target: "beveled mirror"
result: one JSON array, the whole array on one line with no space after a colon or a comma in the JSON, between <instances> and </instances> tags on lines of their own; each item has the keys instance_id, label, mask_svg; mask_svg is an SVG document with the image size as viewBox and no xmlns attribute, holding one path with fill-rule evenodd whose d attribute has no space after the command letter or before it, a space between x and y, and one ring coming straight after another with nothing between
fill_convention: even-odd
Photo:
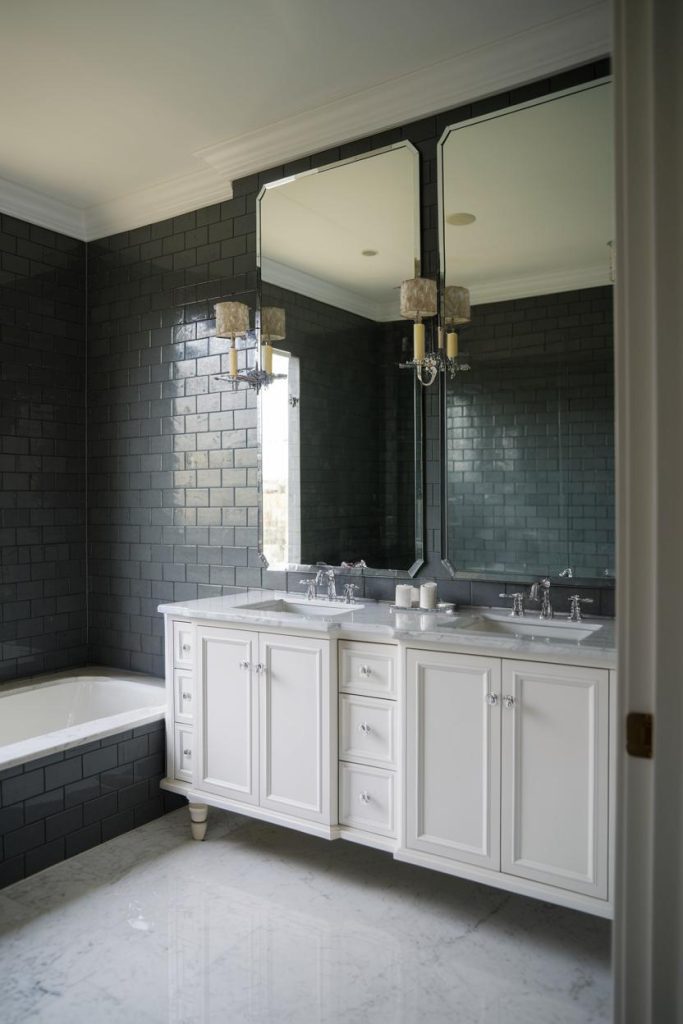
<instances>
[{"instance_id":1,"label":"beveled mirror","mask_svg":"<svg viewBox=\"0 0 683 1024\"><path fill-rule=\"evenodd\" d=\"M459 285L470 289L471 319L460 335L461 358L471 368L446 379L443 391L443 560L453 574L473 578L531 578L562 573L591 582L612 580L614 568L614 412L611 256L613 221L612 84L603 81L456 125L446 130L439 144L441 266L444 286Z\"/></svg>"},{"instance_id":2,"label":"beveled mirror","mask_svg":"<svg viewBox=\"0 0 683 1024\"><path fill-rule=\"evenodd\" d=\"M413 374L398 368L408 349L410 326L399 315L400 281L414 276L419 265L419 155L408 142L267 184L258 197L258 256L260 271L260 316L262 340L271 338L274 380L259 396L261 520L260 549L271 569L310 567L318 562L366 566L368 570L416 572L423 559L422 460L422 399Z\"/></svg>"}]
</instances>

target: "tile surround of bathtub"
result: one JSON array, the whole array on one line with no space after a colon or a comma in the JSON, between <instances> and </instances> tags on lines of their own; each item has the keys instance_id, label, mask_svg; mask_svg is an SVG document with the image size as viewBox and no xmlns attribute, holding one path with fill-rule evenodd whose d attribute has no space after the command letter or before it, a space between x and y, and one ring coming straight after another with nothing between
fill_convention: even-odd
<instances>
[{"instance_id":1,"label":"tile surround of bathtub","mask_svg":"<svg viewBox=\"0 0 683 1024\"><path fill-rule=\"evenodd\" d=\"M85 464L85 244L3 214L0 218L0 602L0 680L82 664L86 661Z\"/></svg>"},{"instance_id":2,"label":"tile surround of bathtub","mask_svg":"<svg viewBox=\"0 0 683 1024\"><path fill-rule=\"evenodd\" d=\"M165 734L163 721L158 721L11 768L0 771L0 888L125 832L184 803L183 799L160 791L159 783L165 772Z\"/></svg>"}]
</instances>

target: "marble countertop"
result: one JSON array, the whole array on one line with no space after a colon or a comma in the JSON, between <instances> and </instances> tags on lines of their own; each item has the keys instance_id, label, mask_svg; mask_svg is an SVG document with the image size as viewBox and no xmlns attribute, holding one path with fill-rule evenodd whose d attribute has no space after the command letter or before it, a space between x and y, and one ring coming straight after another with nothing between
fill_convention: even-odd
<instances>
[{"instance_id":1,"label":"marble countertop","mask_svg":"<svg viewBox=\"0 0 683 1024\"><path fill-rule=\"evenodd\" d=\"M561 663L582 664L613 669L616 665L615 620L607 618L584 618L585 624L601 625L592 635L579 642L570 639L538 638L468 632L468 625L479 615L495 611L489 608L462 607L454 614L427 612L417 609L395 612L389 603L360 598L350 612L338 618L321 616L312 618L270 609L249 609L238 607L248 602L301 601L301 594L254 589L240 594L159 605L159 612L176 617L301 633L330 635L337 639L352 639L400 642L408 646L438 645L458 652ZM331 612L348 609L340 602L331 605ZM536 621L535 616L527 614L522 621L527 625Z\"/></svg>"}]
</instances>

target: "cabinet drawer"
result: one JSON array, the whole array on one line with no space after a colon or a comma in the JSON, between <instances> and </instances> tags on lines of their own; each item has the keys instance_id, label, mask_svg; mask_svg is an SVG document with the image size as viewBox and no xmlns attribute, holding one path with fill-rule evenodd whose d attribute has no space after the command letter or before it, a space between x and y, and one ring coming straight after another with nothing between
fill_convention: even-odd
<instances>
[{"instance_id":1,"label":"cabinet drawer","mask_svg":"<svg viewBox=\"0 0 683 1024\"><path fill-rule=\"evenodd\" d=\"M173 654L174 666L182 668L192 668L193 664L193 628L191 622L173 621Z\"/></svg>"},{"instance_id":2,"label":"cabinet drawer","mask_svg":"<svg viewBox=\"0 0 683 1024\"><path fill-rule=\"evenodd\" d=\"M397 705L393 701L355 695L341 694L339 700L340 738L339 743L339 758L345 761L350 761L390 768L396 768L395 742L396 730L395 718Z\"/></svg>"},{"instance_id":3,"label":"cabinet drawer","mask_svg":"<svg viewBox=\"0 0 683 1024\"><path fill-rule=\"evenodd\" d=\"M193 720L194 687L193 676L189 671L180 669L174 669L174 698L175 718L176 722L191 723Z\"/></svg>"},{"instance_id":4,"label":"cabinet drawer","mask_svg":"<svg viewBox=\"0 0 683 1024\"><path fill-rule=\"evenodd\" d=\"M391 837L396 835L395 814L395 773L372 767L363 767L342 762L339 767L339 780L340 800L339 819L342 824L374 833Z\"/></svg>"},{"instance_id":5,"label":"cabinet drawer","mask_svg":"<svg viewBox=\"0 0 683 1024\"><path fill-rule=\"evenodd\" d=\"M175 727L175 778L191 783L193 779L192 769L193 757L193 731L191 727L177 724Z\"/></svg>"},{"instance_id":6,"label":"cabinet drawer","mask_svg":"<svg viewBox=\"0 0 683 1024\"><path fill-rule=\"evenodd\" d=\"M393 699L397 697L396 661L394 648L387 645L347 641L340 641L339 646L339 687L341 691Z\"/></svg>"}]
</instances>

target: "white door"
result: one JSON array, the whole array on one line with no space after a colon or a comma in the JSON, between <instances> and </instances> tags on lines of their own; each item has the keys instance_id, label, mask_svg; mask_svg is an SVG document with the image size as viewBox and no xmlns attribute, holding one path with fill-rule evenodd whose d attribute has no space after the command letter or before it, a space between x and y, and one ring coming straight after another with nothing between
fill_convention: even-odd
<instances>
[{"instance_id":1,"label":"white door","mask_svg":"<svg viewBox=\"0 0 683 1024\"><path fill-rule=\"evenodd\" d=\"M199 710L195 726L194 784L197 788L251 804L258 804L258 689L255 660L258 650L257 633L216 627L196 627Z\"/></svg>"},{"instance_id":2,"label":"white door","mask_svg":"<svg viewBox=\"0 0 683 1024\"><path fill-rule=\"evenodd\" d=\"M606 900L608 893L608 821L609 673L604 670L505 660L503 664L502 689L502 818L501 871Z\"/></svg>"},{"instance_id":3,"label":"white door","mask_svg":"<svg viewBox=\"0 0 683 1024\"><path fill-rule=\"evenodd\" d=\"M261 672L260 677L261 717L260 805L297 817L327 822L331 820L330 759L335 750L331 751L331 725L336 729L336 717L330 695L329 641L267 634L261 634L259 639Z\"/></svg>"},{"instance_id":4,"label":"white door","mask_svg":"<svg viewBox=\"0 0 683 1024\"><path fill-rule=\"evenodd\" d=\"M500 730L500 659L409 650L407 656L407 796L406 845L410 848L450 859L495 869L499 868Z\"/></svg>"}]
</instances>

